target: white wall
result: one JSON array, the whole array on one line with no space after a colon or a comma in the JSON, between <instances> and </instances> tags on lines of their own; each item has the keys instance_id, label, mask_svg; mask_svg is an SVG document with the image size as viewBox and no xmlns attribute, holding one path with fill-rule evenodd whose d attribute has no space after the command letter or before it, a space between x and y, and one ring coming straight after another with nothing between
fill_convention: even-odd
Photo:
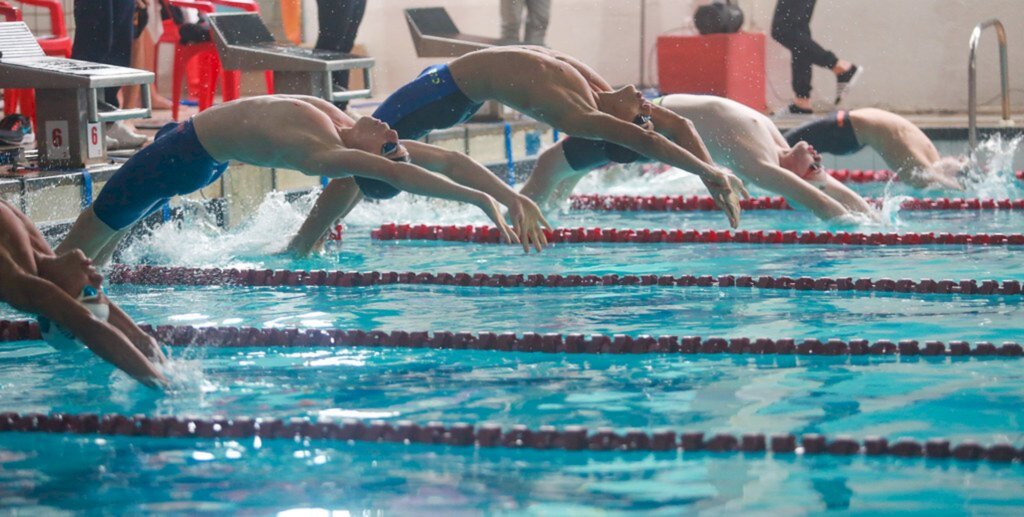
<instances>
[{"instance_id":1,"label":"white wall","mask_svg":"<svg viewBox=\"0 0 1024 517\"><path fill-rule=\"evenodd\" d=\"M1017 110L1024 109L1024 0L819 0L812 26L816 39L841 57L863 64L868 72L849 99L849 106L878 106L910 111L963 111L966 105L967 73L967 41L972 27L983 18L999 17L1006 26L1010 45L1009 50L1013 104ZM639 24L640 0L553 0L552 20L548 36L548 45L582 58L615 84L639 81ZM498 36L498 0L371 0L358 39L378 59L377 86L381 92L392 91L433 61L417 58L401 12L404 8L445 5L461 31L488 36ZM694 0L647 0L647 35L644 54L649 56L658 34L668 31L694 33L691 16L695 6L707 2ZM768 103L773 108L787 104L789 95L789 52L769 38L768 59L769 84ZM979 98L984 101L998 93L998 62L994 34L985 34L979 53ZM739 0L746 14L748 29L769 32L775 0ZM826 72L816 68L814 84L816 100L823 102L834 93L834 79ZM655 64L650 63L649 77L656 79Z\"/></svg>"},{"instance_id":2,"label":"white wall","mask_svg":"<svg viewBox=\"0 0 1024 517\"><path fill-rule=\"evenodd\" d=\"M812 26L816 39L839 55L865 66L868 72L849 99L849 106L876 106L908 111L965 111L967 91L967 40L974 25L985 18L999 17L1008 28L1011 96L1016 111L1024 110L1024 0L819 0ZM594 66L613 84L640 83L640 0L554 0L548 45L574 55ZM403 15L404 8L444 5L462 31L494 37L499 34L498 0L370 0L358 40L378 59L376 91L381 96L405 83L434 60L416 58ZM644 43L644 56L650 56L658 34L668 31L694 33L691 16L695 7L709 0L647 0L647 37ZM770 39L767 56L769 107L777 108L789 102L789 52ZM979 50L979 100L987 101L999 92L997 55L994 34L986 33ZM747 15L747 30L769 31L775 0L737 0ZM814 84L815 100L824 103L834 93L834 79L826 72L816 68ZM273 19L279 3L274 0L260 0L266 15ZM27 8L29 23L44 29L49 24ZM313 35L315 18L306 13L306 34ZM71 0L65 0L69 29L73 29ZM648 62L648 77L656 79L656 64Z\"/></svg>"}]
</instances>

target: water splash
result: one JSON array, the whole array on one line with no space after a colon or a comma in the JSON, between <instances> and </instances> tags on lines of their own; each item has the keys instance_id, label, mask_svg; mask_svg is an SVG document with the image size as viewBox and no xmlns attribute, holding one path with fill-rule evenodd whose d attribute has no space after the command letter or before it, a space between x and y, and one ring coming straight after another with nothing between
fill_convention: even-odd
<instances>
[{"instance_id":1,"label":"water splash","mask_svg":"<svg viewBox=\"0 0 1024 517\"><path fill-rule=\"evenodd\" d=\"M615 195L707 195L708 191L696 175L674 168L669 169L665 172L649 173L640 173L642 166L634 165L620 165L606 168L587 175L582 179L573 192L579 194L601 193Z\"/></svg>"},{"instance_id":2,"label":"water splash","mask_svg":"<svg viewBox=\"0 0 1024 517\"><path fill-rule=\"evenodd\" d=\"M269 193L252 215L237 227L226 229L216 226L214 216L206 214L200 203L186 203L189 213L181 223L160 225L147 235L137 239L121 252L121 261L127 263L152 263L199 267L221 267L254 268L263 267L265 256L282 253L310 211L321 191L317 189L292 201L288 201L282 191ZM394 221L413 223L450 224L489 224L489 219L477 207L463 203L415 196L403 193L392 199L379 202L361 202L345 219L345 224L363 229Z\"/></svg>"},{"instance_id":3,"label":"water splash","mask_svg":"<svg viewBox=\"0 0 1024 517\"><path fill-rule=\"evenodd\" d=\"M972 159L970 169L965 179L965 195L985 199L1002 199L1007 198L1016 199L1021 197L1022 193L1019 187L1019 182L1016 178L1013 164L1016 152L1024 136L1019 136L1005 141L1000 134L996 134L979 144Z\"/></svg>"}]
</instances>

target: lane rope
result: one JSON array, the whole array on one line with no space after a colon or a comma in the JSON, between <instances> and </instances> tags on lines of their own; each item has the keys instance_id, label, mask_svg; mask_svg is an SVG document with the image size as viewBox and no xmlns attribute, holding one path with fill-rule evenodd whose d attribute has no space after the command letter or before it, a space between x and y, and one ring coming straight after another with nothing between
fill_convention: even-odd
<instances>
[{"instance_id":1,"label":"lane rope","mask_svg":"<svg viewBox=\"0 0 1024 517\"><path fill-rule=\"evenodd\" d=\"M892 181L899 182L899 178L890 170L834 169L827 169L828 174L838 181L845 183L875 183ZM670 170L670 167L652 167L645 169L649 172L658 173ZM1019 180L1024 181L1024 171L1015 171L1015 177Z\"/></svg>"},{"instance_id":2,"label":"lane rope","mask_svg":"<svg viewBox=\"0 0 1024 517\"><path fill-rule=\"evenodd\" d=\"M241 347L298 347L302 348L335 347L434 349L563 354L695 354L844 356L957 357L1015 358L1024 356L1024 347L1015 342L1005 342L998 346L990 342L969 343L965 341L940 342L905 339L899 341L854 339L732 338L689 336L624 335L539 333L452 332L446 331L425 332L363 330L191 326L153 325L143 324L139 327L161 342L173 346L194 346L224 348ZM0 321L0 341L10 342L41 339L38 327L33 320Z\"/></svg>"},{"instance_id":3,"label":"lane rope","mask_svg":"<svg viewBox=\"0 0 1024 517\"><path fill-rule=\"evenodd\" d=\"M578 227L543 230L550 243L655 243L716 244L725 243L868 246L972 245L987 246L1024 246L1024 234L981 233L973 234L938 232L881 233L814 231L747 230L643 229L593 228ZM492 226L407 224L401 223L389 223L371 231L371 238L378 240L429 240L454 242L501 243L501 234Z\"/></svg>"},{"instance_id":4,"label":"lane rope","mask_svg":"<svg viewBox=\"0 0 1024 517\"><path fill-rule=\"evenodd\" d=\"M635 427L620 433L606 426L590 431L587 427L575 425L562 427L544 426L534 429L524 425L514 425L506 429L499 424L487 423L482 424L429 422L423 425L406 420L396 421L373 420L367 423L354 419L315 422L305 418L278 419L241 417L237 418L218 417L206 418L153 417L142 415L53 413L49 414L0 412L0 432L71 434L164 438L237 439L259 439L348 441L489 448L576 451L651 451L695 453L735 453L788 456L792 455L867 456L1002 463L1024 462L1024 451L1006 443L983 445L973 441L964 441L955 445L943 437L922 441L906 438L892 440L880 437L853 438L844 436L828 437L817 434L778 434L770 436L757 433L737 435L726 433L710 434L659 429L648 432Z\"/></svg>"},{"instance_id":5,"label":"lane rope","mask_svg":"<svg viewBox=\"0 0 1024 517\"><path fill-rule=\"evenodd\" d=\"M582 194L570 196L572 210L666 212L681 211L686 212L719 210L710 196L683 195L663 196ZM1013 200L1009 199L945 198L906 199L900 203L902 211L978 211L1001 210L1024 210L1024 199ZM794 210L783 197L764 196L741 200L740 205L743 210ZM877 207L882 206L883 200L879 198L866 198L868 202Z\"/></svg>"},{"instance_id":6,"label":"lane rope","mask_svg":"<svg viewBox=\"0 0 1024 517\"><path fill-rule=\"evenodd\" d=\"M205 286L226 285L245 287L270 286L309 286L360 287L386 285L440 285L470 287L528 288L543 287L594 287L627 286L750 288L796 291L840 291L1012 296L1019 296L1024 292L1020 281L1009 280L895 279L768 276L736 275L679 275L642 275L514 274L402 272L368 272L234 269L115 265L108 271L107 281L113 284Z\"/></svg>"}]
</instances>

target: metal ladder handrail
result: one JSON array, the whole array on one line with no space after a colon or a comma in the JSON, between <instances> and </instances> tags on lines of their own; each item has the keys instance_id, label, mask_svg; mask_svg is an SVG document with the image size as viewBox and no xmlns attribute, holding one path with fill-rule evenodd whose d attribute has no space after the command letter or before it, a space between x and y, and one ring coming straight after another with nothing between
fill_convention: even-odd
<instances>
[{"instance_id":1,"label":"metal ladder handrail","mask_svg":"<svg viewBox=\"0 0 1024 517\"><path fill-rule=\"evenodd\" d=\"M969 42L968 89L969 146L972 154L977 144L977 90L976 67L976 49L983 31L989 27L995 27L999 44L1002 108L1002 126L1013 126L1013 121L1010 114L1007 45L1006 34L1003 24L997 19L993 18L979 23L972 31Z\"/></svg>"}]
</instances>

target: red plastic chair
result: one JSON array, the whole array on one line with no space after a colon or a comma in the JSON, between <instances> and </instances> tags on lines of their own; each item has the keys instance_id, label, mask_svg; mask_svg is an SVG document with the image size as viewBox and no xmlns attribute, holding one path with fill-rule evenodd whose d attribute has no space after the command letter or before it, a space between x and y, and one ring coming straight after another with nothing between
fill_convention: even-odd
<instances>
[{"instance_id":1,"label":"red plastic chair","mask_svg":"<svg viewBox=\"0 0 1024 517\"><path fill-rule=\"evenodd\" d=\"M239 97L240 72L236 71L223 71L215 43L211 41L188 44L181 44L179 30L173 20L164 20L164 32L156 43L157 49L161 43L174 43L174 56L172 74L172 118L177 121L180 108L181 89L189 62L194 58L199 58L200 88L198 98L199 110L203 111L212 105L219 75L224 75L223 96L225 102ZM207 14L215 11L215 4L242 9L251 12L258 12L258 6L253 2L241 0L163 0L166 5L181 8L191 8ZM267 82L268 92L273 92L272 73L267 72Z\"/></svg>"},{"instance_id":2,"label":"red plastic chair","mask_svg":"<svg viewBox=\"0 0 1024 517\"><path fill-rule=\"evenodd\" d=\"M18 112L19 103L23 114L33 120L33 124L35 124L35 104L34 91L31 89L5 89L3 94L4 104L4 115L10 115ZM22 21L22 14L20 9L6 2L0 2L0 14L7 22L16 21Z\"/></svg>"},{"instance_id":3,"label":"red plastic chair","mask_svg":"<svg viewBox=\"0 0 1024 517\"><path fill-rule=\"evenodd\" d=\"M239 98L240 94L240 72L236 70L224 71L224 84L222 94L224 102ZM239 9L248 12L259 13L259 6L255 1L249 0L207 0L213 4ZM268 95L274 92L273 72L269 70L265 72L265 79Z\"/></svg>"},{"instance_id":4,"label":"red plastic chair","mask_svg":"<svg viewBox=\"0 0 1024 517\"><path fill-rule=\"evenodd\" d=\"M49 11L51 34L36 38L45 54L50 56L70 58L72 51L72 41L67 32L63 7L61 0L15 0L23 4L43 8Z\"/></svg>"}]
</instances>

